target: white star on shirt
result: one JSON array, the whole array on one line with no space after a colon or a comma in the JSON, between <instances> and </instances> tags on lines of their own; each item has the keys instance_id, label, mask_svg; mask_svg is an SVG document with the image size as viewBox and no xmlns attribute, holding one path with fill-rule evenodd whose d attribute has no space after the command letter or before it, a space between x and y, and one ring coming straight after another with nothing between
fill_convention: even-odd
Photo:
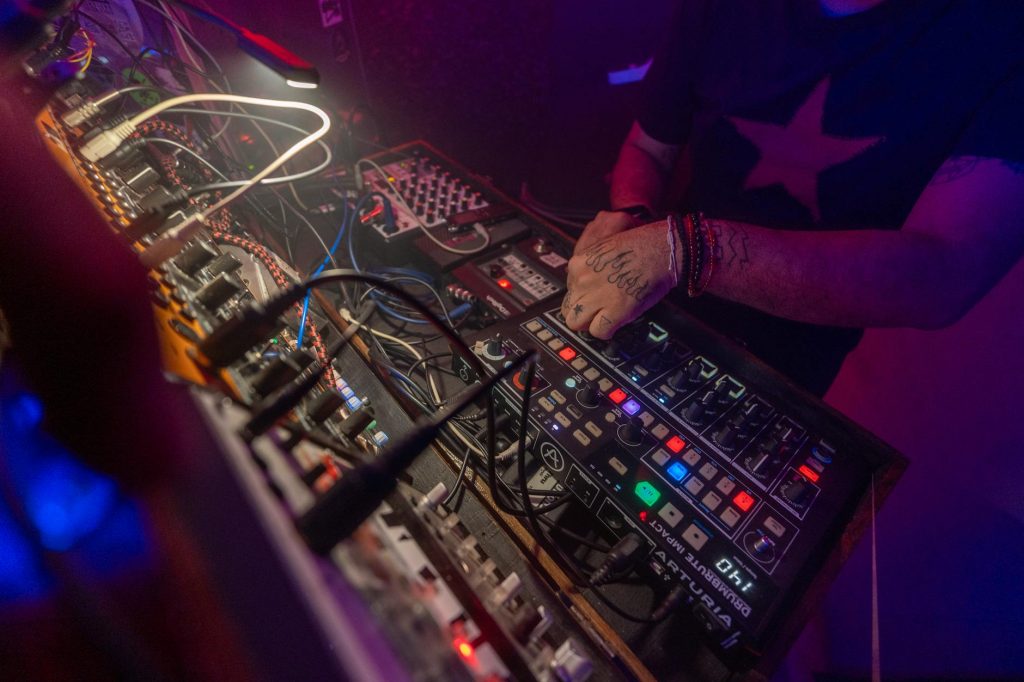
<instances>
[{"instance_id":1,"label":"white star on shirt","mask_svg":"<svg viewBox=\"0 0 1024 682\"><path fill-rule=\"evenodd\" d=\"M782 184L786 191L808 209L816 222L820 220L818 181L821 172L851 159L884 138L880 137L849 139L825 134L823 130L823 114L831 79L825 78L814 89L788 122L783 125L748 120L730 116L728 118L740 133L758 147L760 158L749 174L744 184L746 190Z\"/></svg>"}]
</instances>

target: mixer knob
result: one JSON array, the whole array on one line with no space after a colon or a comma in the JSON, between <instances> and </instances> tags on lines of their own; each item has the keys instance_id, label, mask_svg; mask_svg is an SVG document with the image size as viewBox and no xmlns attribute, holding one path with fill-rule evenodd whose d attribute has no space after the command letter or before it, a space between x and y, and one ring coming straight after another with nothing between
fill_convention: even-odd
<instances>
[{"instance_id":1,"label":"mixer knob","mask_svg":"<svg viewBox=\"0 0 1024 682\"><path fill-rule=\"evenodd\" d=\"M552 246L548 240L541 238L536 241L533 247L534 252L538 254L544 254L548 253L552 250Z\"/></svg>"},{"instance_id":2,"label":"mixer knob","mask_svg":"<svg viewBox=\"0 0 1024 682\"><path fill-rule=\"evenodd\" d=\"M715 439L718 444L725 448L731 448L735 443L742 430L740 426L736 424L727 424L714 435Z\"/></svg>"},{"instance_id":3,"label":"mixer knob","mask_svg":"<svg viewBox=\"0 0 1024 682\"><path fill-rule=\"evenodd\" d=\"M803 479L793 480L788 484L783 491L783 496L792 503L795 507L804 507L813 493L813 487Z\"/></svg>"},{"instance_id":4,"label":"mixer knob","mask_svg":"<svg viewBox=\"0 0 1024 682\"><path fill-rule=\"evenodd\" d=\"M628 422L620 427L618 432L621 439L628 445L640 445L643 440L643 427L642 423L639 419L634 417Z\"/></svg>"},{"instance_id":5,"label":"mixer knob","mask_svg":"<svg viewBox=\"0 0 1024 682\"><path fill-rule=\"evenodd\" d=\"M657 350L647 356L643 363L645 368L653 372L657 372L672 364L676 356L675 348L667 341L664 341Z\"/></svg>"},{"instance_id":6,"label":"mixer knob","mask_svg":"<svg viewBox=\"0 0 1024 682\"><path fill-rule=\"evenodd\" d=\"M492 360L499 360L505 357L505 351L503 343L499 335L487 340L484 345L484 356Z\"/></svg>"},{"instance_id":7,"label":"mixer knob","mask_svg":"<svg viewBox=\"0 0 1024 682\"><path fill-rule=\"evenodd\" d=\"M769 551L774 547L774 541L766 535L760 535L757 540L753 544L753 548L756 553L761 554L767 553Z\"/></svg>"},{"instance_id":8,"label":"mixer knob","mask_svg":"<svg viewBox=\"0 0 1024 682\"><path fill-rule=\"evenodd\" d=\"M589 408L594 408L598 406L600 399L600 394L592 383L583 383L577 393L577 399L582 406Z\"/></svg>"},{"instance_id":9,"label":"mixer knob","mask_svg":"<svg viewBox=\"0 0 1024 682\"><path fill-rule=\"evenodd\" d=\"M622 359L623 343L617 337L611 339L601 351L604 356L610 360L617 361Z\"/></svg>"},{"instance_id":10,"label":"mixer knob","mask_svg":"<svg viewBox=\"0 0 1024 682\"><path fill-rule=\"evenodd\" d=\"M699 421L706 411L706 406L700 401L694 401L686 407L683 413L684 418L688 421L693 422Z\"/></svg>"}]
</instances>

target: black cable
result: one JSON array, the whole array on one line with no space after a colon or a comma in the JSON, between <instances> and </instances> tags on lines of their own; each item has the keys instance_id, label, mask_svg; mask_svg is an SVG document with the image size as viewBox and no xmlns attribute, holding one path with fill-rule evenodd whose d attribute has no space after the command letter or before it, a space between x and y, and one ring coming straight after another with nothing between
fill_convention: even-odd
<instances>
[{"instance_id":1,"label":"black cable","mask_svg":"<svg viewBox=\"0 0 1024 682\"><path fill-rule=\"evenodd\" d=\"M450 504L457 494L463 483L465 476L472 454L472 448L466 447L461 465L455 481L451 490L442 501L441 505L446 507Z\"/></svg>"}]
</instances>

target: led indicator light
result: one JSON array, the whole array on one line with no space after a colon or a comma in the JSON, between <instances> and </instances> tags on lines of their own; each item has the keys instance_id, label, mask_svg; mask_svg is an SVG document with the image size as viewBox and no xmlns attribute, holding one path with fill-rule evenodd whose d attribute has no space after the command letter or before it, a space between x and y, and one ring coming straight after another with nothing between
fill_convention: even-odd
<instances>
[{"instance_id":1,"label":"led indicator light","mask_svg":"<svg viewBox=\"0 0 1024 682\"><path fill-rule=\"evenodd\" d=\"M678 436L674 436L665 442L666 446L674 453L678 453L686 447L686 443L683 439Z\"/></svg>"},{"instance_id":2,"label":"led indicator light","mask_svg":"<svg viewBox=\"0 0 1024 682\"><path fill-rule=\"evenodd\" d=\"M561 358L567 362L572 361L576 357L577 353L573 348L567 346L557 353Z\"/></svg>"},{"instance_id":3,"label":"led indicator light","mask_svg":"<svg viewBox=\"0 0 1024 682\"><path fill-rule=\"evenodd\" d=\"M812 482L818 482L820 477L818 473L814 471L809 467L805 464L798 468L799 473Z\"/></svg>"},{"instance_id":4,"label":"led indicator light","mask_svg":"<svg viewBox=\"0 0 1024 682\"><path fill-rule=\"evenodd\" d=\"M688 472L687 468L679 462L673 462L667 469L669 476L678 482L684 479Z\"/></svg>"},{"instance_id":5,"label":"led indicator light","mask_svg":"<svg viewBox=\"0 0 1024 682\"><path fill-rule=\"evenodd\" d=\"M627 398L627 394L621 388L617 388L608 394L610 400L617 405L622 403Z\"/></svg>"},{"instance_id":6,"label":"led indicator light","mask_svg":"<svg viewBox=\"0 0 1024 682\"><path fill-rule=\"evenodd\" d=\"M751 495L744 491L739 493L734 497L733 502L737 507L746 513L751 508L755 500Z\"/></svg>"},{"instance_id":7,"label":"led indicator light","mask_svg":"<svg viewBox=\"0 0 1024 682\"><path fill-rule=\"evenodd\" d=\"M510 280L506 278L502 278L497 280L498 286L502 288L507 290L512 289L513 285Z\"/></svg>"},{"instance_id":8,"label":"led indicator light","mask_svg":"<svg viewBox=\"0 0 1024 682\"><path fill-rule=\"evenodd\" d=\"M650 483L646 481L641 481L636 484L634 491L637 496L643 503L649 507L653 506L661 498L661 493Z\"/></svg>"}]
</instances>

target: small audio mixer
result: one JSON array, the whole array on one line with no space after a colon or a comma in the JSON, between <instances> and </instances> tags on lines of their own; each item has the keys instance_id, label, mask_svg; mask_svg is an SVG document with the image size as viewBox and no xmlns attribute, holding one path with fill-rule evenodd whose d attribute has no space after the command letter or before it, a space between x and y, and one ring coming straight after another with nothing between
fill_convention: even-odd
<instances>
[{"instance_id":1,"label":"small audio mixer","mask_svg":"<svg viewBox=\"0 0 1024 682\"><path fill-rule=\"evenodd\" d=\"M473 339L475 352L493 371L509 357L536 348L542 356L535 379L528 431L533 456L617 537L634 530L650 544L650 568L666 585L683 584L691 607L720 656L738 667L750 665L797 633L786 623L812 595L811 584L839 545L838 538L867 513L867 494L874 479L879 500L906 464L899 455L836 413L832 412L711 331L662 305L606 342L569 329L557 308L501 322ZM519 415L525 370L501 386L499 403L509 415ZM465 380L473 379L470 368L457 360L455 368Z\"/></svg>"}]
</instances>

